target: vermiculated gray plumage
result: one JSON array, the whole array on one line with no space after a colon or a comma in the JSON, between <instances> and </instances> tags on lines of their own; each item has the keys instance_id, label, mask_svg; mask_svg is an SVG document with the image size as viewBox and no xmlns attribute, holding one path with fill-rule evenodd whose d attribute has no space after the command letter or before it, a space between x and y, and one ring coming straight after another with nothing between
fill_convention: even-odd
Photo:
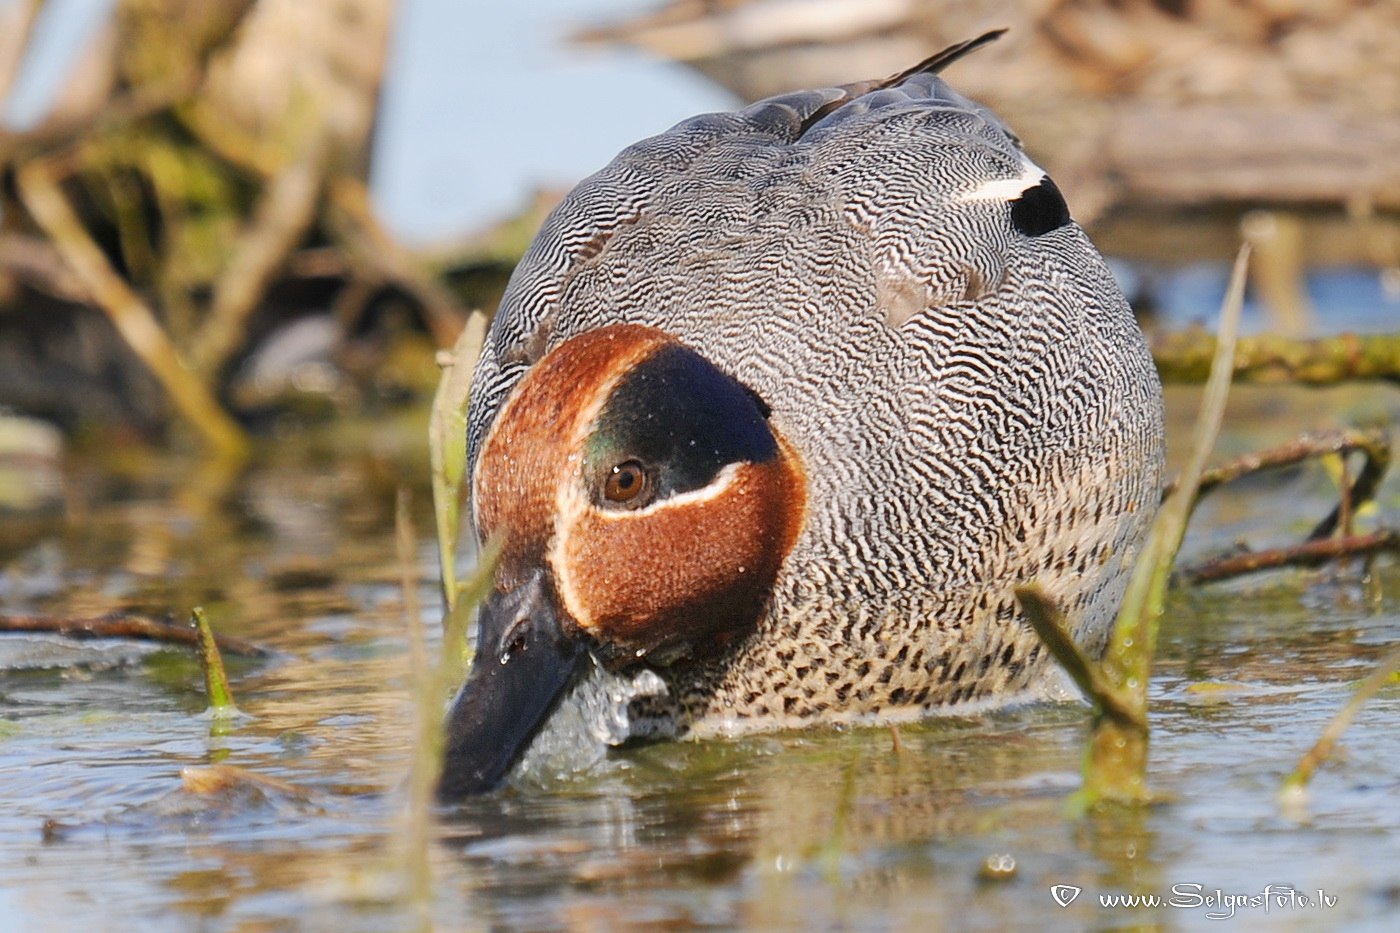
<instances>
[{"instance_id":1,"label":"vermiculated gray plumage","mask_svg":"<svg viewBox=\"0 0 1400 933\"><path fill-rule=\"evenodd\" d=\"M524 371L547 350L586 330L612 323L643 323L667 330L758 392L773 410L772 423L801 453L808 476L808 518L758 630L710 663L659 670L669 693L629 727L713 733L807 722L910 717L937 709L1036 694L1056 677L1011 595L1015 585L1036 579L1065 604L1078 641L1090 651L1101 649L1163 481L1161 388L1141 334L1100 256L1065 210L1057 192L998 119L929 73L866 93L858 86L799 92L763 101L737 112L699 116L629 148L571 192L551 215L512 277L474 377L468 436L471 463L493 418Z\"/></svg>"}]
</instances>

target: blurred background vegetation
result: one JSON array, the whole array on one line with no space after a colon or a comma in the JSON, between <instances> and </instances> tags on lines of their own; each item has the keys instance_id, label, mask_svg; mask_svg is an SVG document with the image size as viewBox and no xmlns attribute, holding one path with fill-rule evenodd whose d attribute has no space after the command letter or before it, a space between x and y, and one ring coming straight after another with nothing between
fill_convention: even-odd
<instances>
[{"instance_id":1,"label":"blurred background vegetation","mask_svg":"<svg viewBox=\"0 0 1400 933\"><path fill-rule=\"evenodd\" d=\"M387 351L368 359L354 345L369 335L407 328L441 344L453 339L462 319L454 300L393 242L371 211L366 185L393 5L385 0L315 3L200 0L123 0L71 69L47 116L33 127L0 138L4 177L0 249L0 403L70 428L121 425L145 436L159 436L173 419L189 427L217 450L237 451L263 411L304 400L341 401L344 388L394 365ZM0 73L13 75L32 25L45 3L13 3L7 10L9 51ZM432 382L431 352L404 370Z\"/></svg>"},{"instance_id":2,"label":"blurred background vegetation","mask_svg":"<svg viewBox=\"0 0 1400 933\"><path fill-rule=\"evenodd\" d=\"M422 36L426 16L449 5L428 0L107 0L0 0L0 103L35 64L28 54L49 17L89 17L91 40L75 48L51 101L29 125L0 128L0 409L88 438L128 437L234 453L276 429L425 402L437 378L433 353L452 344L472 309L491 311L514 261L566 181L523 201L511 219L409 246L377 215L371 168L384 143L383 90L396 68L416 65L421 49L395 42L396 29ZM660 5L552 0L537 17L572 17L570 44L625 61L643 56L678 63L721 85L732 97L697 90L692 108L603 85L594 93L557 85L548 91L511 72L481 72L495 16L525 28L521 13L461 14L462 30L441 39L478 83L432 118L474 132L480 149L542 131L532 149L579 149L578 177L607 157L568 120L648 108L649 133L698 110L798 87L837 83L895 71L943 46L995 26L1013 27L1001 41L956 66L952 82L1002 113L1062 185L1078 218L1117 264L1144 314L1190 290L1190 269L1222 268L1243 238L1257 248L1253 290L1270 329L1294 338L1337 328L1316 306L1315 271L1347 269L1343 289L1362 313L1339 316L1343 326L1394 331L1400 312L1400 4L1378 0L803 0L674 0ZM416 93L453 86L451 54L441 55ZM442 175L495 173L492 165L425 162ZM520 71L547 76L557 63L521 56ZM432 150L441 136L414 138L407 147ZM1215 306L1217 291L1196 303L1203 315ZM532 55L548 60L547 36Z\"/></svg>"}]
</instances>

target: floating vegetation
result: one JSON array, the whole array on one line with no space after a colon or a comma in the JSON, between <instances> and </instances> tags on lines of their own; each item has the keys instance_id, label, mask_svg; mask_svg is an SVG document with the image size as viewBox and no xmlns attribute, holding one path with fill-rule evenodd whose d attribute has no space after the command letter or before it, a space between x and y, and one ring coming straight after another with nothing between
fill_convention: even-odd
<instances>
[{"instance_id":1,"label":"floating vegetation","mask_svg":"<svg viewBox=\"0 0 1400 933\"><path fill-rule=\"evenodd\" d=\"M1347 333L1316 339L1291 338L1275 334L1262 334L1239 338L1235 357L1233 381L1237 383L1290 384L1318 387L1357 381L1377 381L1400 385L1400 334L1359 335ZM1217 337L1198 327L1186 330L1157 332L1151 339L1151 348L1160 375L1165 383L1200 383L1206 379L1217 348Z\"/></svg>"}]
</instances>

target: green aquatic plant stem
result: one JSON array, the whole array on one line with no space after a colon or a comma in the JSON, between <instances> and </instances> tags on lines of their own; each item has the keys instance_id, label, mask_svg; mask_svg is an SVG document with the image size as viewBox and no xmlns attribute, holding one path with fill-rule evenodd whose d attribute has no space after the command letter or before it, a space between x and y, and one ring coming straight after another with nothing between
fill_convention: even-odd
<instances>
[{"instance_id":1,"label":"green aquatic plant stem","mask_svg":"<svg viewBox=\"0 0 1400 933\"><path fill-rule=\"evenodd\" d=\"M198 634L199 653L205 681L210 710L216 717L227 717L238 713L233 699L221 653L210 624L203 609L197 607L192 610L192 622Z\"/></svg>"},{"instance_id":2,"label":"green aquatic plant stem","mask_svg":"<svg viewBox=\"0 0 1400 933\"><path fill-rule=\"evenodd\" d=\"M433 881L430 854L433 793L443 754L443 734L440 724L440 694L428 662L418 595L418 576L415 557L416 535L410 512L410 492L402 486L398 492L396 506L396 541L409 649L409 675L411 687L413 743L407 782L408 805L401 831L400 846L409 897L421 926L426 922L431 904Z\"/></svg>"},{"instance_id":3,"label":"green aquatic plant stem","mask_svg":"<svg viewBox=\"0 0 1400 933\"><path fill-rule=\"evenodd\" d=\"M1082 802L1091 807L1102 803L1141 804L1153 799L1146 780L1150 733L1147 722L1147 694L1166 589L1195 501L1199 484L1220 429L1232 376L1250 252L1246 243L1238 254L1222 309L1215 351L1194 432L1190 455L1173 492L1161 507L1130 580L1101 669L1112 689L1132 714L1131 721L1101 714L1096 716L1086 758Z\"/></svg>"},{"instance_id":4,"label":"green aquatic plant stem","mask_svg":"<svg viewBox=\"0 0 1400 933\"><path fill-rule=\"evenodd\" d=\"M472 312L452 351L441 355L442 372L431 410L429 440L433 498L440 558L440 570L443 594L450 615L458 600L455 560L461 525L461 506L465 500L467 407L472 373L484 342L487 323L485 314Z\"/></svg>"},{"instance_id":5,"label":"green aquatic plant stem","mask_svg":"<svg viewBox=\"0 0 1400 933\"><path fill-rule=\"evenodd\" d=\"M1162 505L1129 583L1103 664L1112 682L1133 692L1143 709L1165 592L1175 557L1180 548L1203 474L1220 429L1231 382L1250 251L1246 243L1236 259L1221 313L1216 352L1194 430L1190 455L1172 493Z\"/></svg>"},{"instance_id":6,"label":"green aquatic plant stem","mask_svg":"<svg viewBox=\"0 0 1400 933\"><path fill-rule=\"evenodd\" d=\"M1110 717L1128 727L1146 729L1146 722L1141 711L1128 704L1123 697L1106 679L1099 666L1085 657L1068 633L1067 621L1064 613L1044 589L1036 583L1016 588L1015 593L1032 627L1055 659L1071 678L1084 696L1094 705L1096 714Z\"/></svg>"},{"instance_id":7,"label":"green aquatic plant stem","mask_svg":"<svg viewBox=\"0 0 1400 933\"><path fill-rule=\"evenodd\" d=\"M1097 715L1086 759L1083 799L1089 807L1103 803L1144 803L1152 800L1146 777L1150 733L1147 723L1147 694L1166 589L1195 501L1199 484L1220 429L1231 383L1250 252L1246 243L1237 256L1222 309L1214 356L1193 435L1191 453L1172 494L1164 502L1132 574L1102 666L1103 675L1133 715L1131 723L1105 715Z\"/></svg>"},{"instance_id":8,"label":"green aquatic plant stem","mask_svg":"<svg viewBox=\"0 0 1400 933\"><path fill-rule=\"evenodd\" d=\"M480 552L476 569L465 581L455 587L457 598L444 617L443 645L436 664L429 661L421 616L416 559L417 537L411 515L409 490L399 489L396 506L396 548L400 570L409 648L409 681L412 686L413 740L407 784L408 806L399 841L408 882L407 890L421 923L427 924L432 898L431 842L433 805L444 754L443 702L448 691L460 681L466 660L465 635L467 621L490 590L501 545L495 540L489 541Z\"/></svg>"},{"instance_id":9,"label":"green aquatic plant stem","mask_svg":"<svg viewBox=\"0 0 1400 933\"><path fill-rule=\"evenodd\" d=\"M1083 811L1107 804L1141 805L1153 800L1146 778L1150 732L1147 716L1147 693L1166 588L1192 510L1206 462L1218 434L1231 379L1249 255L1247 243L1237 257L1223 307L1215 356L1201 406L1188 463L1154 521L1132 573L1102 664L1096 665L1087 659L1069 636L1062 611L1037 584L1019 588L1017 594L1028 620L1049 650L1093 706L1091 733L1084 755L1084 783L1074 803Z\"/></svg>"},{"instance_id":10,"label":"green aquatic plant stem","mask_svg":"<svg viewBox=\"0 0 1400 933\"><path fill-rule=\"evenodd\" d=\"M501 552L502 540L498 537L487 542L478 553L477 565L468 578L457 586L456 599L444 615L442 652L438 664L436 675L439 692L449 690L461 681L472 652L466 638L468 623L479 605L489 593L494 581L494 570Z\"/></svg>"},{"instance_id":11,"label":"green aquatic plant stem","mask_svg":"<svg viewBox=\"0 0 1400 933\"><path fill-rule=\"evenodd\" d=\"M1354 719L1361 707L1383 687L1392 682L1400 668L1400 648L1394 648L1383 657L1376 669L1358 684L1353 695L1329 723L1317 741L1302 757L1283 783L1281 790L1282 795L1297 794L1303 792L1318 767L1330 757L1341 736Z\"/></svg>"}]
</instances>

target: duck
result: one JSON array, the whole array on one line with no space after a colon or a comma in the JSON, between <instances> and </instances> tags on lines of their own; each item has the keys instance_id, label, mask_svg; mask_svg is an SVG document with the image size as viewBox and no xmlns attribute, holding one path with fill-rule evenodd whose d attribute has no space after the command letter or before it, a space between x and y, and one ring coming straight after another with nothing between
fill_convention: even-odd
<instances>
[{"instance_id":1,"label":"duck","mask_svg":"<svg viewBox=\"0 0 1400 933\"><path fill-rule=\"evenodd\" d=\"M680 65L745 100L766 97L801 82L816 86L853 72L879 73L998 19L1014 16L1018 26L991 55L978 55L957 69L961 89L1006 117L1074 201L1076 220L1110 249L1115 259L1142 272L1139 310L1164 296L1163 264L1228 262L1244 238L1254 249L1250 286L1276 331L1300 338L1327 326L1307 286L1307 275L1321 268L1355 264L1383 275L1400 262L1400 70L1400 4L1373 0L1202 2L1198 0L991 0L905 0L899 3L669 0L572 33L582 46L643 54Z\"/></svg>"},{"instance_id":2,"label":"duck","mask_svg":"<svg viewBox=\"0 0 1400 933\"><path fill-rule=\"evenodd\" d=\"M466 432L470 509L479 542L501 542L492 590L479 607L472 667L448 710L439 796L446 802L495 791L541 769L568 770L631 742L903 722L1070 695L1015 599L1015 587L1035 581L1065 610L1070 635L1089 653L1101 652L1163 487L1163 392L1143 336L1108 267L1072 216L1060 191L995 114L952 89L939 72L1000 33L959 43L890 78L782 94L734 111L697 116L627 148L560 201L513 272L473 373Z\"/></svg>"}]
</instances>

